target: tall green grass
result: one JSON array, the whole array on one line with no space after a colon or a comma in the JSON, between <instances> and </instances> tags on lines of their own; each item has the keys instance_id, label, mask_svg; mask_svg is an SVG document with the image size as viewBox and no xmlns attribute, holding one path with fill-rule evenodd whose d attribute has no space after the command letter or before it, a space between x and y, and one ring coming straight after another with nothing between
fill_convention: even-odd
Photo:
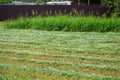
<instances>
[{"instance_id":1,"label":"tall green grass","mask_svg":"<svg viewBox=\"0 0 120 80\"><path fill-rule=\"evenodd\" d=\"M106 32L110 31L115 32L119 32L120 30L120 18L107 18L95 17L91 16L87 17L77 16L70 16L58 15L60 16L55 16L41 17L41 16L30 18L30 17L25 18L21 17L16 20L9 21L5 21L3 25L3 28L12 29L30 29L41 30L56 31L87 31L91 32L89 31L98 32Z\"/></svg>"}]
</instances>

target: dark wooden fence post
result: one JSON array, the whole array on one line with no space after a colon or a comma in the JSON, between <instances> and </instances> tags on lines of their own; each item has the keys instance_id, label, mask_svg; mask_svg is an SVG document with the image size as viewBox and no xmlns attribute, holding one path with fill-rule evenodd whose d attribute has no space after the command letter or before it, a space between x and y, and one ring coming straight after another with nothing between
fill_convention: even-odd
<instances>
[{"instance_id":1,"label":"dark wooden fence post","mask_svg":"<svg viewBox=\"0 0 120 80\"><path fill-rule=\"evenodd\" d=\"M12 17L12 19L22 16L26 17L24 16L36 16L40 15L43 16L50 15L54 15L59 14L60 11L60 14L67 14L74 13L74 10L76 10L78 14L87 15L102 16L102 14L106 13L107 9L107 8L104 7L99 5L0 5L0 18L1 22L3 20L11 19Z\"/></svg>"}]
</instances>

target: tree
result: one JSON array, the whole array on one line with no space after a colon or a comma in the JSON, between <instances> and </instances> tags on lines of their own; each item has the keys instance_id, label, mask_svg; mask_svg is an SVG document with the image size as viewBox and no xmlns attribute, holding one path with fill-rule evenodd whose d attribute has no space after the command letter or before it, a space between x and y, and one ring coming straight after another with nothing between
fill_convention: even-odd
<instances>
[{"instance_id":1,"label":"tree","mask_svg":"<svg viewBox=\"0 0 120 80\"><path fill-rule=\"evenodd\" d=\"M12 2L13 1L15 0L0 0L0 4L7 4Z\"/></svg>"},{"instance_id":2,"label":"tree","mask_svg":"<svg viewBox=\"0 0 120 80\"><path fill-rule=\"evenodd\" d=\"M120 0L101 0L101 4L108 7L108 13L112 13L110 14L113 15L120 16Z\"/></svg>"}]
</instances>

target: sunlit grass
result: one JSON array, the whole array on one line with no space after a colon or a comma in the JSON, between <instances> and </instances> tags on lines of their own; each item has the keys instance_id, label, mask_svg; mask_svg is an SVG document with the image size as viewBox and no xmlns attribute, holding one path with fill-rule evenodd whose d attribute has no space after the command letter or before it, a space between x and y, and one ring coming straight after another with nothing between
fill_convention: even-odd
<instances>
[{"instance_id":1,"label":"sunlit grass","mask_svg":"<svg viewBox=\"0 0 120 80\"><path fill-rule=\"evenodd\" d=\"M80 31L84 32L82 31L93 32L110 32L108 31L115 32L120 32L120 19L118 18L107 18L95 17L91 16L87 17L79 16L70 16L58 15L60 16L56 16L40 17L42 16L31 18L25 18L21 17L16 20L10 21L6 21L3 26L3 28L10 29L29 29L40 30L55 31L71 31L76 32Z\"/></svg>"},{"instance_id":2,"label":"sunlit grass","mask_svg":"<svg viewBox=\"0 0 120 80\"><path fill-rule=\"evenodd\" d=\"M16 79L19 80L19 79L26 80L35 80L39 79L44 80L55 80L59 78L59 80L80 80L78 79L85 80L107 80L105 79L114 80L119 80L120 78L120 48L120 33L118 32L109 32L105 33L91 32L67 32L47 31L31 30L27 30L1 29L0 32L0 79L4 80L8 79L8 78L12 80Z\"/></svg>"}]
</instances>

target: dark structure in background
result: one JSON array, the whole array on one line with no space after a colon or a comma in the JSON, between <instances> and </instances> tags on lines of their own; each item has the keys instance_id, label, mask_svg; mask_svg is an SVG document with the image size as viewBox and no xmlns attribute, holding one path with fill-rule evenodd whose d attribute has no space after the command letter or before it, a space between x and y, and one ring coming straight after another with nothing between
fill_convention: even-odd
<instances>
[{"instance_id":1,"label":"dark structure in background","mask_svg":"<svg viewBox=\"0 0 120 80\"><path fill-rule=\"evenodd\" d=\"M13 18L12 19L22 16L24 17L29 16L38 16L38 15L42 16L55 15L60 14L67 15L71 15L71 14L73 15L77 13L79 15L84 15L89 16L87 15L101 16L105 13L106 15L108 10L107 8L100 5L100 3L101 5L100 0L70 0L73 1L73 5L0 5L0 20L5 20L9 19ZM109 13L108 14L109 16Z\"/></svg>"},{"instance_id":2,"label":"dark structure in background","mask_svg":"<svg viewBox=\"0 0 120 80\"><path fill-rule=\"evenodd\" d=\"M90 3L91 4L95 4L98 5L96 4L100 5L101 4L100 0L91 0Z\"/></svg>"},{"instance_id":3,"label":"dark structure in background","mask_svg":"<svg viewBox=\"0 0 120 80\"><path fill-rule=\"evenodd\" d=\"M26 17L24 16L36 16L40 15L41 16L56 15L61 14L66 15L75 14L77 13L79 15L84 15L89 16L87 15L101 16L108 10L107 8L99 5L85 5L87 6L81 5L68 5L70 6L66 5L42 5L36 6L38 5L31 5L33 6L29 5L1 5L0 8L0 20L5 20L13 18L12 19L22 16Z\"/></svg>"},{"instance_id":4,"label":"dark structure in background","mask_svg":"<svg viewBox=\"0 0 120 80\"><path fill-rule=\"evenodd\" d=\"M101 4L100 0L72 0L74 5L100 5Z\"/></svg>"}]
</instances>

